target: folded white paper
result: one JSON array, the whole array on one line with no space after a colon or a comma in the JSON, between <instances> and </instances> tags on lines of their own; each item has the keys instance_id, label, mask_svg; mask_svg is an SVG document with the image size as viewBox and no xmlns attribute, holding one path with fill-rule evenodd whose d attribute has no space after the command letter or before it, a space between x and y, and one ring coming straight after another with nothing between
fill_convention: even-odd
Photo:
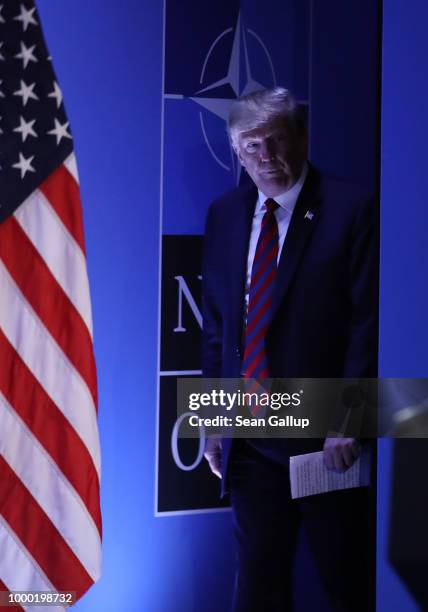
<instances>
[{"instance_id":1,"label":"folded white paper","mask_svg":"<svg viewBox=\"0 0 428 612\"><path fill-rule=\"evenodd\" d=\"M293 499L338 490L369 485L370 481L370 453L369 449L363 447L359 457L349 469L344 472L335 471L327 469L324 462L323 451L295 456L290 457L290 473L291 495Z\"/></svg>"}]
</instances>

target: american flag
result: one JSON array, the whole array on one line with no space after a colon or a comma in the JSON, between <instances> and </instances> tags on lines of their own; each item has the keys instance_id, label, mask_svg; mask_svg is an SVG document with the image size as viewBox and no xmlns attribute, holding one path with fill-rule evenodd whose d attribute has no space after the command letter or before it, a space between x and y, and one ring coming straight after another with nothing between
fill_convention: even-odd
<instances>
[{"instance_id":1,"label":"american flag","mask_svg":"<svg viewBox=\"0 0 428 612\"><path fill-rule=\"evenodd\" d=\"M64 109L62 96L42 34L39 17L33 2L9 0L0 5L0 590L73 591L80 597L100 576L101 546L101 521L99 499L100 455L97 422L97 386L92 340L91 308L87 275L78 177L70 129Z\"/></svg>"}]
</instances>

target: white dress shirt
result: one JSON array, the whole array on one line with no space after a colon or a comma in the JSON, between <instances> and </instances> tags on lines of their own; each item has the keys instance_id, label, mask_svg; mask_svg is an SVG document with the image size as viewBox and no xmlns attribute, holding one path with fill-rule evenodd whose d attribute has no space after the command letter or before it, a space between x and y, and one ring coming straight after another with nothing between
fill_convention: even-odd
<instances>
[{"instance_id":1,"label":"white dress shirt","mask_svg":"<svg viewBox=\"0 0 428 612\"><path fill-rule=\"evenodd\" d=\"M277 221L279 234L278 263L281 255L282 249L296 203L308 172L308 164L305 162L300 176L297 182L287 191L273 198L279 206L274 213ZM266 211L265 201L269 198L259 190L258 197L253 218L248 252L245 297L245 305L247 311L248 305L249 293L251 278L251 273L263 217Z\"/></svg>"}]
</instances>

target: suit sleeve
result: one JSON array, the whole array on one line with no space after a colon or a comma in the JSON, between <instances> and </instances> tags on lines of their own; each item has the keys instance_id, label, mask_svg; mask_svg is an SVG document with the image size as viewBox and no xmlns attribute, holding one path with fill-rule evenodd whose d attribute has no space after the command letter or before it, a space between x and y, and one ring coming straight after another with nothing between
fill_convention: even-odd
<instances>
[{"instance_id":1,"label":"suit sleeve","mask_svg":"<svg viewBox=\"0 0 428 612\"><path fill-rule=\"evenodd\" d=\"M353 227L350 250L349 279L351 310L349 339L345 362L344 377L352 378L377 377L378 335L379 253L378 207L374 199L368 199L360 208Z\"/></svg>"},{"instance_id":2,"label":"suit sleeve","mask_svg":"<svg viewBox=\"0 0 428 612\"><path fill-rule=\"evenodd\" d=\"M219 259L218 255L220 239L220 232L216 219L214 203L209 209L206 221L204 239L202 274L202 304L203 326L202 349L202 364L203 376L207 378L220 378L222 371L222 318L218 300L220 287Z\"/></svg>"}]
</instances>

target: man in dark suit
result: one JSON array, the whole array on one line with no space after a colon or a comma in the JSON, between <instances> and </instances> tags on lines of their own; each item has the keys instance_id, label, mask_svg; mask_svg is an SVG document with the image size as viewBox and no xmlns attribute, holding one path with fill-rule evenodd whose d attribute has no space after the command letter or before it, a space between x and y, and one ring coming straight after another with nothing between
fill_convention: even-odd
<instances>
[{"instance_id":1,"label":"man in dark suit","mask_svg":"<svg viewBox=\"0 0 428 612\"><path fill-rule=\"evenodd\" d=\"M375 206L356 186L323 175L307 162L307 132L296 101L288 91L279 87L247 95L236 102L229 116L229 133L235 153L254 184L236 189L214 202L209 209L206 225L203 270L203 369L205 377L252 378L360 378L377 376L377 348L378 242ZM347 470L361 452L357 438L330 437L323 440L302 440L294 439L208 440L205 455L213 472L222 478L222 492L230 491L238 550L238 566L234 606L236 612L284 612L292 609L291 578L298 526L303 522L324 584L331 598L332 610L364 612L371 609L373 594L374 535L371 531L368 488L359 488L290 500L289 456L323 449L327 469Z\"/></svg>"}]
</instances>

